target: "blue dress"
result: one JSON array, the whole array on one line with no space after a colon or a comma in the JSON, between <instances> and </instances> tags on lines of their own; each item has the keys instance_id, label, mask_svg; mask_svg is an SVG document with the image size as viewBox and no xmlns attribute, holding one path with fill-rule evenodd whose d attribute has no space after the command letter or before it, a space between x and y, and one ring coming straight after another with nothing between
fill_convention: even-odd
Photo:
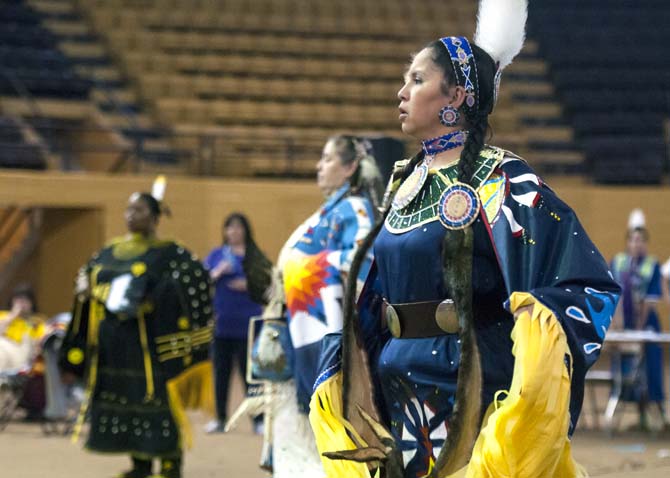
<instances>
[{"instance_id":1,"label":"blue dress","mask_svg":"<svg viewBox=\"0 0 670 478\"><path fill-rule=\"evenodd\" d=\"M448 418L452 415L460 357L460 341L457 334L448 334L443 336L417 339L389 339L382 348L377 365L386 408L389 412L391 429L402 449L406 468L422 473L428 472L431 460L438 456L449 429ZM481 219L474 224L475 232L473 275L473 289L478 343L481 354L484 389L482 403L489 404L497 391L509 388L514 364L510 334L514 324L512 315L503 308L506 297L503 278L497 266L495 254ZM432 222L396 236L385 227L376 239L374 251L382 294L391 303L401 303L442 300L447 297L443 279L442 263L435 257L440 257L445 228L438 222Z\"/></svg>"},{"instance_id":2,"label":"blue dress","mask_svg":"<svg viewBox=\"0 0 670 478\"><path fill-rule=\"evenodd\" d=\"M286 246L286 259L283 265L283 275L291 338L294 349L294 373L296 382L299 407L306 412L309 408L309 402L316 377L322 338L328 333L339 331L342 327L343 274L348 273L355 251L362 240L369 232L374 221L374 210L371 202L363 196L353 194L348 183L332 194L324 204L293 233ZM367 258L358 276L362 284L368 272L371 258Z\"/></svg>"}]
</instances>

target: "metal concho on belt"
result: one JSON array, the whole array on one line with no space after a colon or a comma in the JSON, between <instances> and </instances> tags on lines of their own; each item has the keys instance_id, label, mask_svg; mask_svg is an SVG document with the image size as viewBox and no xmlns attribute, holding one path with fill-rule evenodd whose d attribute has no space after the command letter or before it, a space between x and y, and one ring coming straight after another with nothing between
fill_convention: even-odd
<instances>
[{"instance_id":1,"label":"metal concho on belt","mask_svg":"<svg viewBox=\"0 0 670 478\"><path fill-rule=\"evenodd\" d=\"M480 210L480 201L478 196L476 190L467 184L459 182L451 185L443 192L440 198L438 212L440 222L448 229L453 230L459 230L464 229L474 222Z\"/></svg>"},{"instance_id":2,"label":"metal concho on belt","mask_svg":"<svg viewBox=\"0 0 670 478\"><path fill-rule=\"evenodd\" d=\"M386 308L386 318L387 326L392 336L397 338L401 337L402 329L399 318L398 314L392 305L388 304Z\"/></svg>"},{"instance_id":3,"label":"metal concho on belt","mask_svg":"<svg viewBox=\"0 0 670 478\"><path fill-rule=\"evenodd\" d=\"M414 304L386 304L385 317L388 329L394 338L411 338L430 337L440 335L440 332L451 334L459 333L459 324L457 314L453 300L448 299L436 304L433 315L416 314L410 316L411 311L405 310L403 316L406 324L410 319L415 327L411 327L415 331L407 330L403 330L403 322L400 317L400 312L404 308ZM417 325L422 334L417 334Z\"/></svg>"},{"instance_id":4,"label":"metal concho on belt","mask_svg":"<svg viewBox=\"0 0 670 478\"><path fill-rule=\"evenodd\" d=\"M435 320L439 328L447 333L452 334L458 333L460 328L458 317L455 307L454 301L448 298L439 304L435 312Z\"/></svg>"}]
</instances>

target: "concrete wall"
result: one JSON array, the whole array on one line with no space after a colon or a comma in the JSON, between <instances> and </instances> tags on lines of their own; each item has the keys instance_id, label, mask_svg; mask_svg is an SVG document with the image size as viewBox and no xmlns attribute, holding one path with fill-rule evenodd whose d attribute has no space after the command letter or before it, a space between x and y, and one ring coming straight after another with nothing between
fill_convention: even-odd
<instances>
[{"instance_id":1,"label":"concrete wall","mask_svg":"<svg viewBox=\"0 0 670 478\"><path fill-rule=\"evenodd\" d=\"M71 282L77 267L109 238L126 233L123 212L128 196L136 190L150 190L153 176L64 173L1 172L0 177L0 205L16 205L45 207L44 236L38 251L26 267L25 276L35 281L44 312L52 313L69 308ZM249 216L259 245L274 259L285 240L295 227L318 207L323 200L313 181L228 180L169 177L166 199L174 217L163 219L159 231L161 236L180 240L201 257L221 241L221 222L229 212L241 211ZM670 187L610 187L596 186L573 180L557 179L547 181L561 198L575 209L589 234L607 259L623 248L628 214L633 207L641 207L645 210L651 235L651 251L664 261L670 254Z\"/></svg>"}]
</instances>

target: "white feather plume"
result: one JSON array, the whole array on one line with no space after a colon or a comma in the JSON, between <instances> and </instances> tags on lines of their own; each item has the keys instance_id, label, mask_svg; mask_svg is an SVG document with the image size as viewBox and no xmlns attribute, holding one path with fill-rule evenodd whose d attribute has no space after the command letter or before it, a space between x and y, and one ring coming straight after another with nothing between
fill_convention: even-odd
<instances>
[{"instance_id":1,"label":"white feather plume","mask_svg":"<svg viewBox=\"0 0 670 478\"><path fill-rule=\"evenodd\" d=\"M670 259L668 259L661 267L661 273L663 277L667 279L670 278Z\"/></svg>"},{"instance_id":2,"label":"white feather plume","mask_svg":"<svg viewBox=\"0 0 670 478\"><path fill-rule=\"evenodd\" d=\"M646 220L645 215L642 209L638 208L632 210L629 216L628 225L628 229L630 230L638 228L646 228Z\"/></svg>"},{"instance_id":3,"label":"white feather plume","mask_svg":"<svg viewBox=\"0 0 670 478\"><path fill-rule=\"evenodd\" d=\"M163 200L165 195L166 187L166 177L163 175L159 175L155 180L152 187L152 191L151 195L159 202Z\"/></svg>"},{"instance_id":4,"label":"white feather plume","mask_svg":"<svg viewBox=\"0 0 670 478\"><path fill-rule=\"evenodd\" d=\"M499 69L503 69L510 64L515 56L521 51L525 38L525 26L527 18L528 0L480 0L474 43L487 52L499 65Z\"/></svg>"}]
</instances>

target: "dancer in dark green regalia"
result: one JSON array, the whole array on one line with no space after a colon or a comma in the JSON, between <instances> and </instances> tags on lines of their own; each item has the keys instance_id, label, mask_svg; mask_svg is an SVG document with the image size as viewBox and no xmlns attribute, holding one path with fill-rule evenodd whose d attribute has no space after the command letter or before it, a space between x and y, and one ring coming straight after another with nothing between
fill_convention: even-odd
<instances>
[{"instance_id":1,"label":"dancer in dark green regalia","mask_svg":"<svg viewBox=\"0 0 670 478\"><path fill-rule=\"evenodd\" d=\"M75 433L80 429L85 416L90 419L90 430L86 446L91 451L130 454L133 468L116 476L123 478L181 478L182 450L191 440L184 411L186 407L211 408L213 399L211 364L208 359L208 350L212 332L209 323L211 309L208 277L202 266L190 252L175 242L156 238L156 230L162 211L161 202L149 193L134 193L130 198L125 214L129 235L111 241L82 268L78 277L73 317L62 349L60 363L66 377L75 375L86 379L87 395ZM152 459L159 459L161 463L159 475L152 475Z\"/></svg>"}]
</instances>

